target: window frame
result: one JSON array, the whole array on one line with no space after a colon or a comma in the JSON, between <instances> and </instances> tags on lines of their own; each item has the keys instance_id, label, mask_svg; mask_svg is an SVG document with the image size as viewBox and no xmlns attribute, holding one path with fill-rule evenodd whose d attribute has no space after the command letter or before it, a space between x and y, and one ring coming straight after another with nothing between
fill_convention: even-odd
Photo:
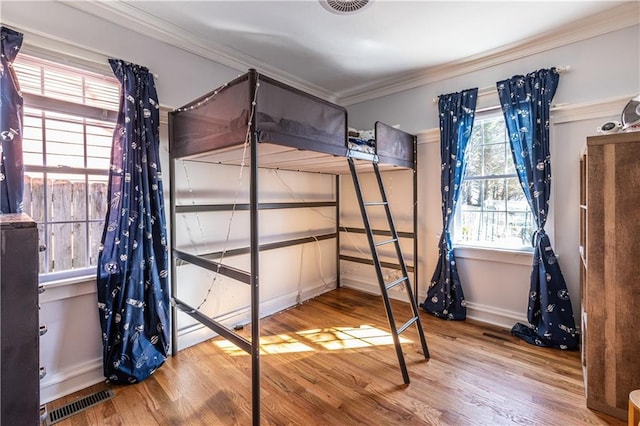
<instances>
[{"instance_id":1,"label":"window frame","mask_svg":"<svg viewBox=\"0 0 640 426\"><path fill-rule=\"evenodd\" d=\"M493 179L503 179L506 186L507 180L515 178L518 184L518 188L522 189L511 154L511 148L505 128L505 142L506 146L505 153L505 161L510 162L512 173L493 174L468 176L468 163L467 165L465 175L462 181L455 213L451 223L450 230L452 237L452 243L455 248L463 249L460 257L466 257L476 259L485 259L487 256L478 253L491 251L497 254L504 254L515 253L528 254L533 253L533 247L529 244L524 244L521 246L512 246L501 244L481 244L475 241L464 241L458 238L458 233L461 232L462 220L462 213L463 211L461 201L463 190L462 186L467 182L472 181L479 181L481 182ZM502 111L499 106L482 109L481 111L476 111L474 127L481 121L490 120L504 120ZM505 202L504 210L498 210L508 216L510 211L508 207L508 199L505 195ZM536 226L529 208L526 212L534 231ZM469 140L465 157L467 160L472 140ZM484 207L484 202L482 203L480 221L483 221ZM484 159L482 159L481 168L484 164ZM520 263L519 259L512 263ZM508 191L507 186L503 190ZM523 211L517 210L518 214ZM483 147L488 145L482 144ZM514 257L510 255L506 257Z\"/></svg>"},{"instance_id":2,"label":"window frame","mask_svg":"<svg viewBox=\"0 0 640 426\"><path fill-rule=\"evenodd\" d=\"M25 120L28 116L36 121L41 119L40 128L43 134L40 140L42 153L42 164L24 163L25 183L29 172L42 175L43 207L42 214L37 223L41 240L40 244L46 246L50 240L53 227L62 224L82 224L85 242L84 262L87 266L49 272L51 256L48 249L43 249L41 262L46 265L45 271L39 271L39 282L46 285L55 282L83 281L96 273L96 266L92 264L91 253L92 241L89 237L91 224L104 224L105 217L91 217L89 210L90 206L89 195L91 184L97 176L104 177L108 184L111 145L109 145L108 165L104 168L89 167L88 161L91 146L88 139L90 127L104 127L111 132L116 125L119 112L115 109L78 103L71 100L65 100L34 93L33 84L29 91L22 90ZM47 127L47 114L64 114L80 119L76 122L82 127L82 154L84 167L47 164L47 138L45 134ZM60 220L52 218L52 201L48 176L65 175L77 176L77 182L84 184L84 213L81 220L73 218ZM73 65L68 65L61 60L51 60L28 53L20 53L16 59L19 68L21 60L30 65L41 63L44 67L48 62L53 67L67 69L70 77L72 73L107 81L109 86L117 87L117 98L112 99L111 106L118 106L120 99L120 86L115 77L108 75L103 71L93 71ZM40 82L41 90L45 83L43 74ZM82 84L83 96L86 85L83 78ZM20 71L16 71L20 83ZM92 263L97 263L97 257ZM69 123L75 122L70 118ZM104 152L100 157L105 158Z\"/></svg>"}]
</instances>

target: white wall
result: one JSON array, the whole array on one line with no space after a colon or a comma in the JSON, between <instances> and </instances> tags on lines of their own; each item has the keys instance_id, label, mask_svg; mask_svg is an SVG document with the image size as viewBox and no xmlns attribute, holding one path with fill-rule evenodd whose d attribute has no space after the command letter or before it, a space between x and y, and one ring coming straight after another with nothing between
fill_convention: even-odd
<instances>
[{"instance_id":1,"label":"white wall","mask_svg":"<svg viewBox=\"0 0 640 426\"><path fill-rule=\"evenodd\" d=\"M640 92L640 26L630 27L460 76L348 107L351 127L369 128L374 119L400 125L402 129L420 134L418 154L419 171L420 263L419 291L423 299L435 266L438 239L441 231L440 190L440 162L437 107L432 101L438 95L472 87L487 88L499 80L545 67L570 65L570 71L562 75L554 101L557 107L552 114L551 142L553 181L550 219L547 227L569 288L577 323L580 297L578 239L579 158L584 149L587 136L596 134L596 126L610 119L619 119L623 107L630 98ZM516 321L526 321L527 298L529 290L530 256L481 250L461 249L456 251L459 271L468 305L468 316L508 327ZM482 106L497 104L497 95L488 94L480 98Z\"/></svg>"}]
</instances>

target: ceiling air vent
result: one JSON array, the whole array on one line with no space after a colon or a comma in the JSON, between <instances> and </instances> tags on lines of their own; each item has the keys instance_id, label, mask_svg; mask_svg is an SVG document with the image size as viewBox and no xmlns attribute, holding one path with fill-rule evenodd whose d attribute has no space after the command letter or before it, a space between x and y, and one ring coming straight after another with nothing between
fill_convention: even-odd
<instances>
[{"instance_id":1,"label":"ceiling air vent","mask_svg":"<svg viewBox=\"0 0 640 426\"><path fill-rule=\"evenodd\" d=\"M319 0L320 4L327 10L333 13L343 15L352 14L363 10L371 4L374 0Z\"/></svg>"}]
</instances>

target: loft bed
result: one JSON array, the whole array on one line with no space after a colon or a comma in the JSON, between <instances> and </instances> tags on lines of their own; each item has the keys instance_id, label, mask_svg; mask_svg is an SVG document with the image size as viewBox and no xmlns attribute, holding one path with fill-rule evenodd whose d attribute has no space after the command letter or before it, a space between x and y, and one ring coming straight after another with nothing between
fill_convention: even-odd
<instances>
[{"instance_id":1,"label":"loft bed","mask_svg":"<svg viewBox=\"0 0 640 426\"><path fill-rule=\"evenodd\" d=\"M383 171L393 169L408 169L413 171L413 232L398 232L398 237L413 239L413 266L406 267L414 276L414 295L417 281L417 194L416 137L379 121L375 123L375 142L366 153L348 141L347 113L344 108L284 84L250 69L249 72L176 110L169 113L170 198L172 225L172 355L178 352L177 310L182 311L251 355L253 425L260 423L260 376L259 347L260 332L259 281L260 252L322 240L335 239L337 284L340 288L340 260L374 265L371 259L342 255L340 251L340 232L366 233L364 228L344 227L340 225L340 176L351 173L346 159L356 159L354 167L374 163ZM250 285L250 315L251 335L248 339L180 299L177 269L182 264L190 264ZM193 205L177 200L176 181L176 162L180 160L245 167L249 169L249 203ZM250 233L247 246L197 254L176 246L176 214L232 210L249 211ZM335 175L335 199L324 201L285 203L259 203L258 172L260 168L321 173ZM261 244L258 228L259 210L317 207L335 207L336 223L334 232ZM248 254L250 258L250 271L243 271L221 261L230 257ZM400 269L400 265L392 262L380 262L384 268ZM390 235L389 230L370 230L375 235Z\"/></svg>"}]
</instances>

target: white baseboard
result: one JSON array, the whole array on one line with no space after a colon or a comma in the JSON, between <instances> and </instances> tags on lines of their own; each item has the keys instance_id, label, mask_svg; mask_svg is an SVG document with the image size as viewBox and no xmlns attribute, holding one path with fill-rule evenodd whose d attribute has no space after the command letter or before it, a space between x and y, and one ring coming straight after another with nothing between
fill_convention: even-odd
<instances>
[{"instance_id":1,"label":"white baseboard","mask_svg":"<svg viewBox=\"0 0 640 426\"><path fill-rule=\"evenodd\" d=\"M102 358L98 358L66 369L51 375L47 374L42 380L40 384L40 399L41 403L47 403L106 380L103 374Z\"/></svg>"},{"instance_id":2,"label":"white baseboard","mask_svg":"<svg viewBox=\"0 0 640 426\"><path fill-rule=\"evenodd\" d=\"M471 302L466 302L467 312L467 318L481 322L498 326L505 328L510 329L518 322L528 324L527 316L520 313L492 306L484 305Z\"/></svg>"},{"instance_id":3,"label":"white baseboard","mask_svg":"<svg viewBox=\"0 0 640 426\"><path fill-rule=\"evenodd\" d=\"M198 323L182 329L178 331L178 351L182 350L215 337L217 334L202 324Z\"/></svg>"},{"instance_id":4,"label":"white baseboard","mask_svg":"<svg viewBox=\"0 0 640 426\"><path fill-rule=\"evenodd\" d=\"M300 294L296 291L262 302L260 308L260 317L262 318L276 313L296 305L301 302L317 296L331 290L335 289L337 281L333 280L326 284L321 283L301 291ZM217 334L202 324L196 324L178 331L178 351L205 341L217 336ZM242 309L237 310L232 313L218 317L217 320L227 327L231 327L250 323L250 306Z\"/></svg>"},{"instance_id":5,"label":"white baseboard","mask_svg":"<svg viewBox=\"0 0 640 426\"><path fill-rule=\"evenodd\" d=\"M526 316L521 313L498 307L485 305L467 301L467 317L477 321L505 328L511 329L515 323L519 322L528 323ZM349 278L341 278L342 287L350 288L367 293L376 295L380 295L379 286L375 283ZM391 291L390 297L397 300L407 302L406 296L403 293ZM422 295L418 295L418 301L422 301L426 296Z\"/></svg>"},{"instance_id":6,"label":"white baseboard","mask_svg":"<svg viewBox=\"0 0 640 426\"><path fill-rule=\"evenodd\" d=\"M367 282L360 280L345 277L341 277L341 287L348 288L360 291L366 293L374 295L380 295L379 286L374 282Z\"/></svg>"},{"instance_id":7,"label":"white baseboard","mask_svg":"<svg viewBox=\"0 0 640 426\"><path fill-rule=\"evenodd\" d=\"M381 295L379 286L376 281L367 282L360 280L351 278L341 277L341 283L342 287L349 288L377 296ZM403 286L397 286L397 287L389 291L389 298L408 303L407 294L403 291L396 290Z\"/></svg>"}]
</instances>

